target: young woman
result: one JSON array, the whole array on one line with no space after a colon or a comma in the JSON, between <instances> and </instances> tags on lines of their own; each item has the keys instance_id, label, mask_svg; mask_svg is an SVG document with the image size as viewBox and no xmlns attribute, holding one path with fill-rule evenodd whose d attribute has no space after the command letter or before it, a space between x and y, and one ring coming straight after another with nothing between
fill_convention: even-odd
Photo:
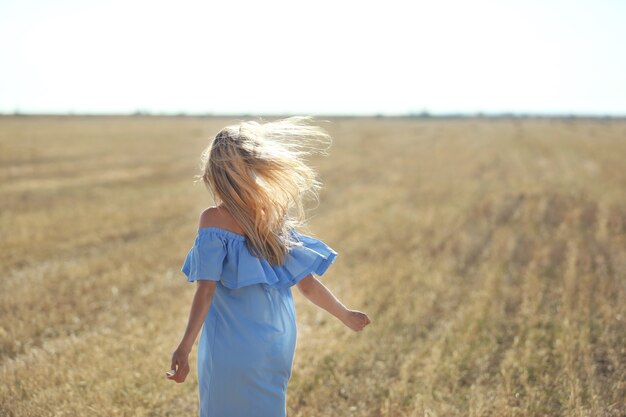
<instances>
[{"instance_id":1,"label":"young woman","mask_svg":"<svg viewBox=\"0 0 626 417\"><path fill-rule=\"evenodd\" d=\"M184 381L189 371L188 356L201 329L197 358L199 390L200 417L286 417L286 391L292 368L297 333L292 286L296 286L305 297L334 316L355 332L361 330L371 321L365 313L345 307L314 275L321 276L335 260L337 252L318 239L298 232L297 228L305 224L303 199L308 193L316 198L320 185L315 172L302 160L316 145L331 139L321 128L308 124L310 117L293 117L269 123L246 122L221 129L203 153L203 182L212 193L217 206L206 209L200 214L198 233L181 269L189 282L197 281L197 285L185 333L172 358L168 378L179 383Z\"/></svg>"}]
</instances>

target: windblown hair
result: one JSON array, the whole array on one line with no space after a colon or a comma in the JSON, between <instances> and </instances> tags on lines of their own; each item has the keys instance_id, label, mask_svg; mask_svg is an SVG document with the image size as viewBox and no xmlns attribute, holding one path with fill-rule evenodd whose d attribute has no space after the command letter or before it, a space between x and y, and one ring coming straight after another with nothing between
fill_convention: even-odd
<instances>
[{"instance_id":1,"label":"windblown hair","mask_svg":"<svg viewBox=\"0 0 626 417\"><path fill-rule=\"evenodd\" d=\"M319 202L318 191L321 187L317 174L305 161L304 157L316 151L325 154L332 141L330 135L320 127L307 124L313 119L309 116L295 116L263 124L251 121L228 126L219 131L202 154L202 180L212 194L216 204L223 203L245 232L247 247L254 256L265 258L271 265L283 265L287 251L298 243L291 234L290 230L305 225L306 218L303 200L309 196Z\"/></svg>"}]
</instances>

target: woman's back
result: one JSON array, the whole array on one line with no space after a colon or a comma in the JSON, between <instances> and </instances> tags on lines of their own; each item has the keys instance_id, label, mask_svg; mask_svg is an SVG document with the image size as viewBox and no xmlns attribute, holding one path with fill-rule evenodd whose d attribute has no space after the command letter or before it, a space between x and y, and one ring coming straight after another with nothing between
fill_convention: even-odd
<instances>
[{"instance_id":1,"label":"woman's back","mask_svg":"<svg viewBox=\"0 0 626 417\"><path fill-rule=\"evenodd\" d=\"M250 253L245 243L246 239L230 220L223 209L211 208L202 213L197 236L182 268L189 281L215 281L216 285L208 312L203 323L198 346L197 366L201 417L221 416L240 417L253 415L257 417L286 417L286 390L291 373L297 338L296 315L291 288L310 274L322 275L335 260L337 253L321 241L294 231L292 236L302 244L294 247L286 254L284 265L271 265L266 259L257 257Z\"/></svg>"}]
</instances>

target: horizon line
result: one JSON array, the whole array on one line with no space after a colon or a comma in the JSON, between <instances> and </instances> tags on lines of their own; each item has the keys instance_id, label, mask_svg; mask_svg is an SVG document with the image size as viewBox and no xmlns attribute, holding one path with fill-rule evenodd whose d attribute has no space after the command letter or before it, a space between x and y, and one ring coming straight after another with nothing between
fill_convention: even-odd
<instances>
[{"instance_id":1,"label":"horizon line","mask_svg":"<svg viewBox=\"0 0 626 417\"><path fill-rule=\"evenodd\" d=\"M426 111L399 113L384 113L380 112L364 113L321 113L309 112L295 113L285 112L267 113L261 112L257 113L251 112L232 113L206 112L155 112L139 110L132 112L23 112L19 111L9 112L0 112L0 117L193 117L210 118L255 117L276 117L307 116L330 118L415 118L419 119L438 118L541 118L622 119L626 118L626 114L602 113L562 112L558 113L540 112L511 112L507 111L497 112L485 112L481 111L471 112L430 112Z\"/></svg>"}]
</instances>

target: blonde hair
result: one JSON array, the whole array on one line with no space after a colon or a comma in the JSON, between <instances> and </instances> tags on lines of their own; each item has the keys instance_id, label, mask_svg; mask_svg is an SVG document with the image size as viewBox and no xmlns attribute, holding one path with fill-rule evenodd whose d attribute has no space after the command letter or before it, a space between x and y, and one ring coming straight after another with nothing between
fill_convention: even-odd
<instances>
[{"instance_id":1,"label":"blonde hair","mask_svg":"<svg viewBox=\"0 0 626 417\"><path fill-rule=\"evenodd\" d=\"M244 231L248 248L254 256L263 257L272 265L282 265L288 250L298 243L292 238L290 230L305 225L306 219L303 198L310 196L319 202L318 191L322 185L313 169L305 163L304 157L316 151L325 154L332 141L330 135L320 127L307 124L313 119L309 116L295 116L261 124L253 120L228 126L219 131L202 154L203 175L199 176L210 191L216 204L222 202Z\"/></svg>"}]
</instances>

